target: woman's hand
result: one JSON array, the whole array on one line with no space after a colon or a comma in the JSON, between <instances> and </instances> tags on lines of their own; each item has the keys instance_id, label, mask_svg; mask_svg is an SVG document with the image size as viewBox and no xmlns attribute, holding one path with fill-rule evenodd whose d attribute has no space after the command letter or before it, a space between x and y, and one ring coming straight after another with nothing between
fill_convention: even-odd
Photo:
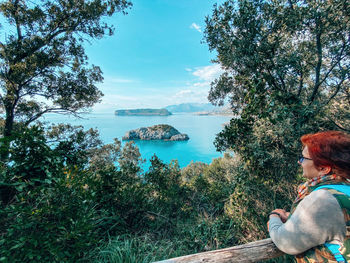
<instances>
[{"instance_id":1,"label":"woman's hand","mask_svg":"<svg viewBox=\"0 0 350 263\"><path fill-rule=\"evenodd\" d=\"M287 220L290 214L291 213L287 212L283 209L276 209L271 212L273 212L278 213L280 218L283 223L285 223ZM270 217L273 216L279 216L277 215L274 214L270 215Z\"/></svg>"},{"instance_id":2,"label":"woman's hand","mask_svg":"<svg viewBox=\"0 0 350 263\"><path fill-rule=\"evenodd\" d=\"M270 218L273 217L279 217L284 224L287 220L290 214L290 212L286 212L284 209L274 209L276 210L271 211L278 214L270 214ZM268 231L269 229L269 220L267 223Z\"/></svg>"}]
</instances>

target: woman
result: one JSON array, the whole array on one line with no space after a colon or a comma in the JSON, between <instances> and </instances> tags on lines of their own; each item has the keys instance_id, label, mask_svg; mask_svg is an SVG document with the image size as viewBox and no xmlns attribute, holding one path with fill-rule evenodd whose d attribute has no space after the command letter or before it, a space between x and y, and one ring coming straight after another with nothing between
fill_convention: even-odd
<instances>
[{"instance_id":1,"label":"woman","mask_svg":"<svg viewBox=\"0 0 350 263\"><path fill-rule=\"evenodd\" d=\"M326 131L302 136L301 141L303 145L303 150L299 162L303 170L303 176L307 179L305 183L299 186L297 198L293 203L290 214L282 209L273 210L270 214L268 223L269 233L273 241L280 250L288 254L296 255L297 262L343 262L350 261L350 139L350 135L342 132L334 131Z\"/></svg>"}]
</instances>

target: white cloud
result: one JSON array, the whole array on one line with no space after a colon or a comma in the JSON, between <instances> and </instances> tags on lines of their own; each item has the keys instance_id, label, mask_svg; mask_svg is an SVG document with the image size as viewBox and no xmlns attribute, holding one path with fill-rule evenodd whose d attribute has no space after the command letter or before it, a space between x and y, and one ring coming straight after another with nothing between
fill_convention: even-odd
<instances>
[{"instance_id":1,"label":"white cloud","mask_svg":"<svg viewBox=\"0 0 350 263\"><path fill-rule=\"evenodd\" d=\"M210 81L205 81L207 82L197 82L192 84L192 86L197 88L200 87L198 88L202 87L206 87L205 88L210 86L211 81L210 83Z\"/></svg>"},{"instance_id":2,"label":"white cloud","mask_svg":"<svg viewBox=\"0 0 350 263\"><path fill-rule=\"evenodd\" d=\"M207 97L209 93L210 87L211 82L216 78L220 76L223 71L218 64L208 66L198 67L194 69L185 69L186 71L191 72L192 75L196 77L195 81L189 82L185 84L187 85L178 91L171 97L174 103L171 104L185 103L188 102L209 103Z\"/></svg>"},{"instance_id":3,"label":"white cloud","mask_svg":"<svg viewBox=\"0 0 350 263\"><path fill-rule=\"evenodd\" d=\"M112 76L104 76L104 79L102 83L103 86L106 86L118 84L139 83L139 80L127 78Z\"/></svg>"},{"instance_id":4,"label":"white cloud","mask_svg":"<svg viewBox=\"0 0 350 263\"><path fill-rule=\"evenodd\" d=\"M206 103L208 102L207 98L208 94L208 89L198 89L193 87L189 87L192 89L186 89L178 91L176 94L171 97L171 104L177 104L190 102L193 103Z\"/></svg>"},{"instance_id":5,"label":"white cloud","mask_svg":"<svg viewBox=\"0 0 350 263\"><path fill-rule=\"evenodd\" d=\"M181 90L177 92L174 96L176 98L180 98L188 96L192 96L194 95L194 91L187 89L185 90Z\"/></svg>"},{"instance_id":6,"label":"white cloud","mask_svg":"<svg viewBox=\"0 0 350 263\"><path fill-rule=\"evenodd\" d=\"M193 103L207 103L208 89L203 87L199 88L193 85L191 86L186 86L182 88L178 88L175 92L171 94L168 89L164 89L164 92L160 92L147 95L135 95L125 96L109 94L103 97L101 103L97 104L93 107L93 112L100 113L109 113L113 112L118 109L126 109L149 108L161 108L165 107L169 105L185 103L189 102Z\"/></svg>"},{"instance_id":7,"label":"white cloud","mask_svg":"<svg viewBox=\"0 0 350 263\"><path fill-rule=\"evenodd\" d=\"M192 74L197 77L201 80L207 81L211 82L212 81L216 78L220 76L221 73L223 73L223 71L218 63L213 65L202 67L196 68L196 69Z\"/></svg>"},{"instance_id":8,"label":"white cloud","mask_svg":"<svg viewBox=\"0 0 350 263\"><path fill-rule=\"evenodd\" d=\"M202 33L201 28L198 24L194 23L192 23L190 27L192 29L194 29L201 33Z\"/></svg>"},{"instance_id":9,"label":"white cloud","mask_svg":"<svg viewBox=\"0 0 350 263\"><path fill-rule=\"evenodd\" d=\"M208 103L208 96L210 88L210 83L222 73L223 71L217 63L212 65L192 68L185 68L191 78L182 86L175 87L171 85L168 87L165 86L161 89L153 90L149 88L141 93L137 91L140 87L144 85L141 80L135 80L124 78L110 77L106 78L107 82L104 82L99 88L106 94L102 99L101 103L97 104L93 107L93 111L104 113L113 112L118 109L152 108L161 108L170 105L190 102L193 103Z\"/></svg>"}]
</instances>

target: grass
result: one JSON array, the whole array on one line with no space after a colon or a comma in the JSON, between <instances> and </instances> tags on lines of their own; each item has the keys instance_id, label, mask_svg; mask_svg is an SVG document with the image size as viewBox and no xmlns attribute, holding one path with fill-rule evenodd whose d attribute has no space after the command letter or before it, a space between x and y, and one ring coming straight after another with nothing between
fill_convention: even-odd
<instances>
[{"instance_id":1,"label":"grass","mask_svg":"<svg viewBox=\"0 0 350 263\"><path fill-rule=\"evenodd\" d=\"M119 236L111 239L105 247L98 249L97 254L97 259L93 262L100 263L145 263L157 261L180 256L192 253L184 246L180 240L156 240L148 235L138 237L134 237L127 235Z\"/></svg>"},{"instance_id":2,"label":"grass","mask_svg":"<svg viewBox=\"0 0 350 263\"><path fill-rule=\"evenodd\" d=\"M102 248L98 248L96 259L92 262L99 263L148 263L163 260L195 253L195 251L191 251L185 246L185 242L180 240L172 240L166 239L160 240L156 240L149 235L137 236L124 235L109 239L111 240ZM263 261L265 263L276 263L295 262L294 256L285 255L274 259Z\"/></svg>"}]
</instances>

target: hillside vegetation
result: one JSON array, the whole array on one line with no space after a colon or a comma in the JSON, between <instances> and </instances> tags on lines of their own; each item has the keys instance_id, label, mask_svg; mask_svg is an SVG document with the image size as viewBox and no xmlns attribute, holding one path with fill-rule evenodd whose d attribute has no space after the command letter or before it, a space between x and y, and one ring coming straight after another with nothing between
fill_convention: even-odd
<instances>
[{"instance_id":1,"label":"hillside vegetation","mask_svg":"<svg viewBox=\"0 0 350 263\"><path fill-rule=\"evenodd\" d=\"M0 222L0 253L2 262L150 262L159 259L225 247L267 237L266 220L268 212L276 206L285 207L291 199L293 182L282 180L283 189L265 177L250 175L239 160L226 153L223 158L216 159L209 165L202 163L193 163L180 170L176 161L166 165L154 156L148 171L142 171L140 167L142 159L136 146L131 143L126 143L123 148L117 139L113 144L103 145L98 138L98 131L91 130L85 131L80 127L61 125L52 127L46 132L37 125L24 130L20 134L16 134L10 149L10 159L8 164L1 164L0 173L1 177L0 192L1 199Z\"/></svg>"}]
</instances>

